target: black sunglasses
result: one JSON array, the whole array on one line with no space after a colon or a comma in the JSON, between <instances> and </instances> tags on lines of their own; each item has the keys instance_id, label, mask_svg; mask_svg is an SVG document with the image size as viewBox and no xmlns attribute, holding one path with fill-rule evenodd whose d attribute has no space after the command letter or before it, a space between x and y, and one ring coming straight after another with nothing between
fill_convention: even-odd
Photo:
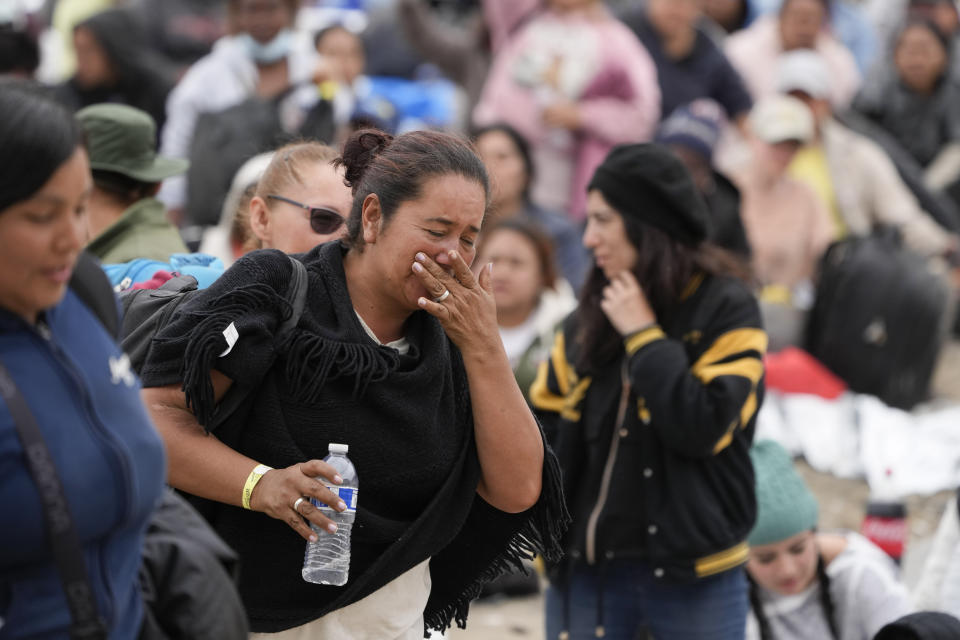
<instances>
[{"instance_id":1,"label":"black sunglasses","mask_svg":"<svg viewBox=\"0 0 960 640\"><path fill-rule=\"evenodd\" d=\"M266 195L267 198L281 201L296 206L309 212L311 229L316 233L321 234L328 234L332 233L341 227L345 220L340 214L328 208L320 207L313 207L279 195Z\"/></svg>"}]
</instances>

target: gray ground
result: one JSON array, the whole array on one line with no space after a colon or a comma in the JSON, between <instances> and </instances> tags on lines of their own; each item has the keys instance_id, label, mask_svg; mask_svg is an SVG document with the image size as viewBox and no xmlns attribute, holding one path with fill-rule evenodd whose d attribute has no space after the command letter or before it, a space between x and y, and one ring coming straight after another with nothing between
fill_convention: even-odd
<instances>
[{"instance_id":1,"label":"gray ground","mask_svg":"<svg viewBox=\"0 0 960 640\"><path fill-rule=\"evenodd\" d=\"M471 608L468 627L464 630L455 629L446 635L451 640L492 640L511 639L544 640L543 597L538 595L519 598L504 598L475 603ZM865 481L841 479L817 472L801 461L797 466L820 502L821 512L821 528L826 530L840 528L859 529L869 495ZM907 501L910 534L903 562L903 578L909 586L915 585L944 507L953 492L946 491L930 496L911 496ZM934 380L933 389L936 396L960 401L960 342L951 342L944 350Z\"/></svg>"}]
</instances>

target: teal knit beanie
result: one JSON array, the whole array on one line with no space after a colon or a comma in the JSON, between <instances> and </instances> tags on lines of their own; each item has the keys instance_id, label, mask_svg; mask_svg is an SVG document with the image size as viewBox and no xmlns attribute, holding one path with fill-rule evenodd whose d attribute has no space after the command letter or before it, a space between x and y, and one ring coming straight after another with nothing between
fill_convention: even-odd
<instances>
[{"instance_id":1,"label":"teal knit beanie","mask_svg":"<svg viewBox=\"0 0 960 640\"><path fill-rule=\"evenodd\" d=\"M752 546L766 545L780 542L802 532L816 528L818 521L818 505L815 498L793 466L792 458L782 446L771 440L762 440L755 443L750 451L756 477L757 521L748 538L748 543Z\"/></svg>"}]
</instances>

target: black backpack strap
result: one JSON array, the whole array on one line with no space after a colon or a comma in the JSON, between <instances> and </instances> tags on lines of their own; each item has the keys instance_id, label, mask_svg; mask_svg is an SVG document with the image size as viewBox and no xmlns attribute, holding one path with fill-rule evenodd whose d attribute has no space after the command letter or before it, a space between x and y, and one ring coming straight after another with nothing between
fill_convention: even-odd
<instances>
[{"instance_id":1,"label":"black backpack strap","mask_svg":"<svg viewBox=\"0 0 960 640\"><path fill-rule=\"evenodd\" d=\"M6 367L0 361L0 392L13 418L14 424L23 447L28 468L40 494L45 519L56 565L58 569L72 619L70 634L71 640L103 640L107 638L106 626L98 611L93 590L89 580L82 548L72 518L64 489L49 449L30 409Z\"/></svg>"},{"instance_id":2,"label":"black backpack strap","mask_svg":"<svg viewBox=\"0 0 960 640\"><path fill-rule=\"evenodd\" d=\"M283 337L295 328L301 316L305 305L308 286L306 269L303 263L291 256L287 256L293 266L291 280L284 298L290 303L292 310L290 317L282 323L278 330L278 337Z\"/></svg>"},{"instance_id":3,"label":"black backpack strap","mask_svg":"<svg viewBox=\"0 0 960 640\"><path fill-rule=\"evenodd\" d=\"M288 255L292 267L292 271L290 283L284 297L292 308L291 315L278 327L277 338L283 337L295 328L301 317L305 306L308 289L308 277L306 269L302 262ZM225 422L241 405L252 389L234 383L222 398L210 423L206 427L206 431L212 431Z\"/></svg>"},{"instance_id":4,"label":"black backpack strap","mask_svg":"<svg viewBox=\"0 0 960 640\"><path fill-rule=\"evenodd\" d=\"M108 279L97 260L84 250L79 255L69 285L74 292L97 317L112 338L119 339L120 321L116 297Z\"/></svg>"}]
</instances>

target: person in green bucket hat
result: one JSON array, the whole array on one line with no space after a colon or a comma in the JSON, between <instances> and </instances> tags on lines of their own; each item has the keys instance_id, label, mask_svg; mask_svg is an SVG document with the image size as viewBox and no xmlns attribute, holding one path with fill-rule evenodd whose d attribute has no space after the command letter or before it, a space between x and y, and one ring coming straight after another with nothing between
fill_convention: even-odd
<instances>
[{"instance_id":1,"label":"person in green bucket hat","mask_svg":"<svg viewBox=\"0 0 960 640\"><path fill-rule=\"evenodd\" d=\"M819 511L816 499L794 467L791 457L783 447L771 440L759 440L749 450L756 477L757 521L748 538L750 549L746 567L750 584L751 611L747 619L746 640L871 640L882 626L914 610L906 590L897 577L897 569L891 558L866 538L854 531L818 532Z\"/></svg>"},{"instance_id":2,"label":"person in green bucket hat","mask_svg":"<svg viewBox=\"0 0 960 640\"><path fill-rule=\"evenodd\" d=\"M99 258L104 263L118 263L143 258L165 261L174 253L184 253L188 251L177 229L168 219L164 205L155 197L164 179L184 173L189 165L188 161L160 156L156 151L156 126L152 117L144 111L121 104L95 104L80 110L76 115L85 135L94 184L87 208L88 236L87 251Z\"/></svg>"}]
</instances>

